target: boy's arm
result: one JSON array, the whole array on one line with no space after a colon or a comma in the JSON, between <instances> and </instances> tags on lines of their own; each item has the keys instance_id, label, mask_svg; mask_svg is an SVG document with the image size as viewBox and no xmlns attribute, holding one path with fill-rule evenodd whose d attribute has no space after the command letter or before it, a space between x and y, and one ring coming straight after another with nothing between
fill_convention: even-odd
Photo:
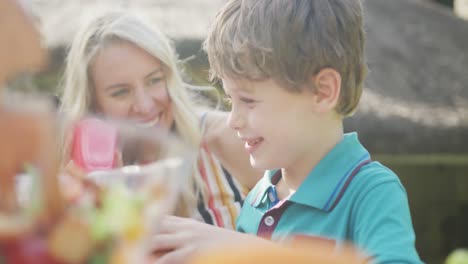
<instances>
[{"instance_id":1,"label":"boy's arm","mask_svg":"<svg viewBox=\"0 0 468 264\"><path fill-rule=\"evenodd\" d=\"M412 225L410 212L406 193L404 189L396 179L391 181L383 182L366 189L357 201L357 207L353 226L355 226L353 239L355 244L366 251L373 259L377 263L422 263L416 251L415 244L415 235Z\"/></svg>"},{"instance_id":2,"label":"boy's arm","mask_svg":"<svg viewBox=\"0 0 468 264\"><path fill-rule=\"evenodd\" d=\"M184 218L173 216L165 216L158 225L158 232L152 240L152 244L151 248L157 264L181 263L185 263L196 255L206 251L216 250L217 247L234 247L240 245L263 245L267 246L273 243L273 242L252 235L246 234L200 222L189 218Z\"/></svg>"}]
</instances>

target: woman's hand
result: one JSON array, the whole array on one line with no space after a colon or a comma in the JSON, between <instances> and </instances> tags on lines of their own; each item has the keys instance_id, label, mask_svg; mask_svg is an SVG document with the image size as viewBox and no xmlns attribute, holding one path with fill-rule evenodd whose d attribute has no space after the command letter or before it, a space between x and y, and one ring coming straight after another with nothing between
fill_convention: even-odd
<instances>
[{"instance_id":1,"label":"woman's hand","mask_svg":"<svg viewBox=\"0 0 468 264\"><path fill-rule=\"evenodd\" d=\"M162 220L159 227L159 233L155 235L152 241L153 243L152 247L154 255L158 256L155 263L160 264L185 263L193 256L201 251L212 249L214 247L234 245L256 242L257 243L272 243L272 242L250 235L206 224L192 219L173 216L165 216Z\"/></svg>"},{"instance_id":2,"label":"woman's hand","mask_svg":"<svg viewBox=\"0 0 468 264\"><path fill-rule=\"evenodd\" d=\"M72 177L73 179L81 181L85 179L87 175L85 171L74 163L73 160L70 160L67 164L64 169L64 173L67 175Z\"/></svg>"},{"instance_id":3,"label":"woman's hand","mask_svg":"<svg viewBox=\"0 0 468 264\"><path fill-rule=\"evenodd\" d=\"M62 193L64 194L66 201L71 202L77 199L81 195L84 190L83 179L87 178L86 177L86 172L80 168L72 162L72 160L68 162L60 176L60 181Z\"/></svg>"},{"instance_id":4,"label":"woman's hand","mask_svg":"<svg viewBox=\"0 0 468 264\"><path fill-rule=\"evenodd\" d=\"M72 203L78 199L87 191L90 191L96 194L102 189L95 182L88 178L86 171L85 171L74 163L73 160L70 160L65 167L60 177L61 188L64 195L67 201Z\"/></svg>"},{"instance_id":5,"label":"woman's hand","mask_svg":"<svg viewBox=\"0 0 468 264\"><path fill-rule=\"evenodd\" d=\"M86 190L94 192L96 194L101 191L101 187L94 181L89 177L87 172L83 169L74 163L73 160L70 160L65 167L60 177L61 186L64 194L67 201L74 201ZM115 151L115 168L119 168L123 166L123 156L121 151Z\"/></svg>"}]
</instances>

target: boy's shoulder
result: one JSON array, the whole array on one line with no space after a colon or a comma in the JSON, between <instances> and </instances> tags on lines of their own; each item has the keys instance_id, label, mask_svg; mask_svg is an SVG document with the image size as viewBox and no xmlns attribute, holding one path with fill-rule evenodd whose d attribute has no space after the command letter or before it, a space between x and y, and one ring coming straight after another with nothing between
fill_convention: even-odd
<instances>
[{"instance_id":1,"label":"boy's shoulder","mask_svg":"<svg viewBox=\"0 0 468 264\"><path fill-rule=\"evenodd\" d=\"M373 161L362 167L350 183L348 189L343 196L343 198L349 206L358 205L361 207L383 206L386 202L391 203L398 201L406 203L407 201L407 193L397 174L395 173L389 168L377 161ZM381 203L380 206L376 204Z\"/></svg>"},{"instance_id":2,"label":"boy's shoulder","mask_svg":"<svg viewBox=\"0 0 468 264\"><path fill-rule=\"evenodd\" d=\"M399 178L396 173L389 168L377 161L373 161L363 166L356 175L355 179L353 180L354 184L359 185L364 185L361 187L370 188L374 188L380 185L390 183L397 183L404 191L404 188Z\"/></svg>"}]
</instances>

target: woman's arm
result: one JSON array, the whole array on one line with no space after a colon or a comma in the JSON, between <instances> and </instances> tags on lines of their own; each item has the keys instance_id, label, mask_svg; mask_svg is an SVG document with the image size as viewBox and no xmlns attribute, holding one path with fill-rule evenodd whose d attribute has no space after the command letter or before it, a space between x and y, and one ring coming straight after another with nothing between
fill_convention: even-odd
<instances>
[{"instance_id":1,"label":"woman's arm","mask_svg":"<svg viewBox=\"0 0 468 264\"><path fill-rule=\"evenodd\" d=\"M205 121L205 131L204 138L212 152L216 155L225 168L248 190L252 189L263 175L263 172L255 169L250 165L249 156L245 150L242 142L237 136L235 131L227 126L227 122L228 112L213 111L206 114Z\"/></svg>"}]
</instances>

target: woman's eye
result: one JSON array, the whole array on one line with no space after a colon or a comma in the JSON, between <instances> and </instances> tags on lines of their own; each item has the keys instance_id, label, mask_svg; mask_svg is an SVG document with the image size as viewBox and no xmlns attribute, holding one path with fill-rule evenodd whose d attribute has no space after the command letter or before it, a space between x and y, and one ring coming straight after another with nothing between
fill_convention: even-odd
<instances>
[{"instance_id":1,"label":"woman's eye","mask_svg":"<svg viewBox=\"0 0 468 264\"><path fill-rule=\"evenodd\" d=\"M118 90L117 90L111 93L111 96L114 97L121 97L129 93L129 90L127 89L120 89Z\"/></svg>"},{"instance_id":2,"label":"woman's eye","mask_svg":"<svg viewBox=\"0 0 468 264\"><path fill-rule=\"evenodd\" d=\"M154 85L159 83L163 80L162 79L161 77L154 77L156 78L152 78L148 80L148 85Z\"/></svg>"}]
</instances>

